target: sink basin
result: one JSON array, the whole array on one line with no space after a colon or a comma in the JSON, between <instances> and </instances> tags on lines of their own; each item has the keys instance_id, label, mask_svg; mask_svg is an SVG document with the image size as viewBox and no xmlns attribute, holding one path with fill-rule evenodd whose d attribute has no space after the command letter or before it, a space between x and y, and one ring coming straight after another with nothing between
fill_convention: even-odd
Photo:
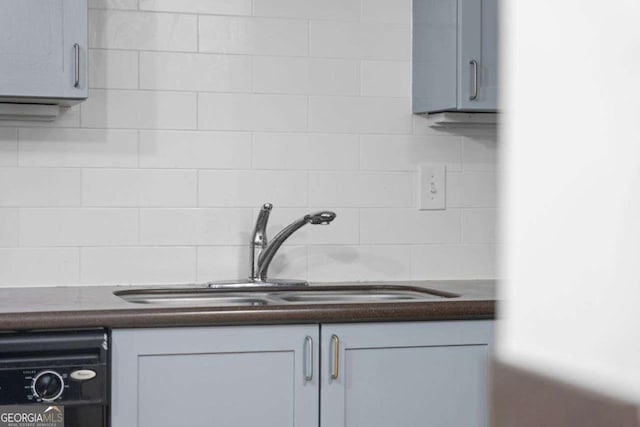
<instances>
[{"instance_id":1,"label":"sink basin","mask_svg":"<svg viewBox=\"0 0 640 427\"><path fill-rule=\"evenodd\" d=\"M228 293L228 292L216 294L199 290L185 289L142 289L144 290L126 291L117 291L113 293L128 302L134 303L147 304L175 305L180 306L188 305L189 306L258 306L269 304L269 301L251 295L239 293Z\"/></svg>"},{"instance_id":2,"label":"sink basin","mask_svg":"<svg viewBox=\"0 0 640 427\"><path fill-rule=\"evenodd\" d=\"M392 302L439 299L443 298L442 296L429 293L401 289L391 290L369 290L365 289L351 290L343 290L339 289L330 291L324 290L293 291L283 292L275 292L271 295L289 303L326 303L381 302Z\"/></svg>"},{"instance_id":3,"label":"sink basin","mask_svg":"<svg viewBox=\"0 0 640 427\"><path fill-rule=\"evenodd\" d=\"M460 295L434 290L410 286L392 285L355 285L349 286L337 285L317 286L298 287L254 287L246 289L202 288L152 288L115 291L115 295L130 303L182 306L254 306L306 304L395 303L429 301L458 297Z\"/></svg>"}]
</instances>

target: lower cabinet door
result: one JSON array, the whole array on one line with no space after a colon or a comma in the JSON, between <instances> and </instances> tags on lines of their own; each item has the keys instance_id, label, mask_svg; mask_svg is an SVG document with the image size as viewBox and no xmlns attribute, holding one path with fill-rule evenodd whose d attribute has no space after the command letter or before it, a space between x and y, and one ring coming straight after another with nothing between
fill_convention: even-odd
<instances>
[{"instance_id":1,"label":"lower cabinet door","mask_svg":"<svg viewBox=\"0 0 640 427\"><path fill-rule=\"evenodd\" d=\"M319 325L293 325L289 326L249 326L186 328L131 329L114 330L112 334L112 396L111 427L224 427L286 426L307 427L318 427L319 378Z\"/></svg>"},{"instance_id":2,"label":"lower cabinet door","mask_svg":"<svg viewBox=\"0 0 640 427\"><path fill-rule=\"evenodd\" d=\"M448 321L441 322L374 323L350 324L323 324L321 328L322 345L321 416L321 427L488 427L488 401L489 361L493 337L493 321Z\"/></svg>"}]
</instances>

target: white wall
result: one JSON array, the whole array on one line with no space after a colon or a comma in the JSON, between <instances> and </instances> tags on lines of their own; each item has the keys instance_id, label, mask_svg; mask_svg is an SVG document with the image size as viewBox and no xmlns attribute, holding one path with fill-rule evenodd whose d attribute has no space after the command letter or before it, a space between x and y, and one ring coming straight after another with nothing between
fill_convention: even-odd
<instances>
[{"instance_id":1,"label":"white wall","mask_svg":"<svg viewBox=\"0 0 640 427\"><path fill-rule=\"evenodd\" d=\"M503 253L505 282L502 288L502 318L499 337L499 356L504 360L606 393L640 402L640 340L637 333L640 322L640 95L637 71L640 67L640 26L640 3L627 1L604 2L597 0L563 2L540 0L535 2L504 2L506 53L505 74L507 78L506 114L507 122L504 135L504 191L505 244Z\"/></svg>"},{"instance_id":2,"label":"white wall","mask_svg":"<svg viewBox=\"0 0 640 427\"><path fill-rule=\"evenodd\" d=\"M181 1L145 0L89 1L90 93L88 101L70 109L55 123L0 122L0 281L2 285L190 282L246 276L249 233L259 206L268 200L274 203L270 233L312 209L335 209L339 218L328 227L305 227L285 245L272 268L272 274L316 280L384 280L458 278L490 278L495 276L495 132L477 129L458 136L431 130L410 113L411 0L201 0ZM416 165L422 162L445 163L448 168L447 211L417 211Z\"/></svg>"}]
</instances>

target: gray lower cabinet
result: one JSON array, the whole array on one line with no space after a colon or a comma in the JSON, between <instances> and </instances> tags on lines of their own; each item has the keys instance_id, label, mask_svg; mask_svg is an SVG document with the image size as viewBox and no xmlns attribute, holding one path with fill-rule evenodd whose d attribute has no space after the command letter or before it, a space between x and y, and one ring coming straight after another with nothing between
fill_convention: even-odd
<instances>
[{"instance_id":1,"label":"gray lower cabinet","mask_svg":"<svg viewBox=\"0 0 640 427\"><path fill-rule=\"evenodd\" d=\"M322 325L322 334L321 427L488 427L488 372L490 353L493 340L493 321L447 321L443 322L423 322Z\"/></svg>"},{"instance_id":2,"label":"gray lower cabinet","mask_svg":"<svg viewBox=\"0 0 640 427\"><path fill-rule=\"evenodd\" d=\"M87 97L87 0L0 0L0 76L0 102L31 102L73 104Z\"/></svg>"},{"instance_id":3,"label":"gray lower cabinet","mask_svg":"<svg viewBox=\"0 0 640 427\"><path fill-rule=\"evenodd\" d=\"M456 112L496 112L498 108L498 0L413 0L413 113Z\"/></svg>"},{"instance_id":4,"label":"gray lower cabinet","mask_svg":"<svg viewBox=\"0 0 640 427\"><path fill-rule=\"evenodd\" d=\"M319 330L317 325L293 325L289 326L251 326L114 330L112 334L112 427L194 427L227 426L231 427L282 426L317 427L319 394L317 362L319 343Z\"/></svg>"},{"instance_id":5,"label":"gray lower cabinet","mask_svg":"<svg viewBox=\"0 0 640 427\"><path fill-rule=\"evenodd\" d=\"M227 426L366 427L410 426L447 427L486 427L489 355L493 334L493 321L448 321L444 322L419 322L223 327L140 329L114 330L112 336L112 427Z\"/></svg>"}]
</instances>

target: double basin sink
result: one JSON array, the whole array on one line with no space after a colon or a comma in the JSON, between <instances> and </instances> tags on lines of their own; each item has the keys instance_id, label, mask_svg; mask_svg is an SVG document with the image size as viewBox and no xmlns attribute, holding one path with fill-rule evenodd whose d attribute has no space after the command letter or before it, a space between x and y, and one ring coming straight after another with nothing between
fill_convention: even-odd
<instances>
[{"instance_id":1,"label":"double basin sink","mask_svg":"<svg viewBox=\"0 0 640 427\"><path fill-rule=\"evenodd\" d=\"M460 297L457 294L412 286L394 285L315 285L311 286L279 287L260 286L238 289L226 289L202 287L129 289L114 292L115 295L130 303L172 306L213 306L217 307L232 306L255 306L313 304L389 303L429 301Z\"/></svg>"}]
</instances>

